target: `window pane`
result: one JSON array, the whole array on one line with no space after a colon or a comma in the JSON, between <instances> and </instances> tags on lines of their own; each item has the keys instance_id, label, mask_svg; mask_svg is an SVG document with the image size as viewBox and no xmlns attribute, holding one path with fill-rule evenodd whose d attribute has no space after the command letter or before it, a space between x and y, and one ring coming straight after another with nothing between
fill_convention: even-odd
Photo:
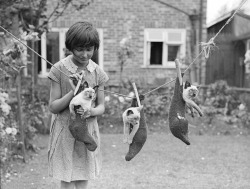
<instances>
[{"instance_id":1,"label":"window pane","mask_svg":"<svg viewBox=\"0 0 250 189\"><path fill-rule=\"evenodd\" d=\"M168 48L168 61L176 61L174 60L178 57L180 46L178 45L169 45Z\"/></svg>"},{"instance_id":2,"label":"window pane","mask_svg":"<svg viewBox=\"0 0 250 189\"><path fill-rule=\"evenodd\" d=\"M150 59L150 65L162 65L162 54L163 46L163 42L151 42L151 46Z\"/></svg>"},{"instance_id":3,"label":"window pane","mask_svg":"<svg viewBox=\"0 0 250 189\"><path fill-rule=\"evenodd\" d=\"M59 32L51 32L47 33L46 37L47 53L47 60L50 62L54 64L55 63L59 61ZM51 68L51 65L47 63L47 67L48 69Z\"/></svg>"}]
</instances>

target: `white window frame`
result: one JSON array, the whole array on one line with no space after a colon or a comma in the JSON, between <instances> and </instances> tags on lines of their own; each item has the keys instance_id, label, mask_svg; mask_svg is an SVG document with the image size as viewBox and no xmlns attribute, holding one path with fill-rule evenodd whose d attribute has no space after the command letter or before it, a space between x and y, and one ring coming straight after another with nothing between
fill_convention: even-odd
<instances>
[{"instance_id":1,"label":"white window frame","mask_svg":"<svg viewBox=\"0 0 250 189\"><path fill-rule=\"evenodd\" d=\"M173 29L171 28L163 29L149 28L144 30L144 63L143 67L152 68L175 68L175 64L174 61L169 61L167 60L168 56L168 45L180 45L180 53L178 58L181 59L185 57L186 45L186 29ZM150 65L150 42L163 42L162 62L162 65ZM178 41L174 41L170 39L168 39L169 34L180 34L182 39Z\"/></svg>"},{"instance_id":2,"label":"white window frame","mask_svg":"<svg viewBox=\"0 0 250 189\"><path fill-rule=\"evenodd\" d=\"M68 30L68 28L52 28L51 27L50 32L59 32L59 58L62 59L64 58L64 53L63 49L65 48L65 35ZM100 41L99 49L98 54L98 61L99 65L103 70L103 29L97 29L99 35ZM46 36L46 32L42 34L41 39L41 56L47 60ZM39 77L47 77L48 75L47 66L47 62L43 59L41 59L41 72L39 73Z\"/></svg>"},{"instance_id":3,"label":"white window frame","mask_svg":"<svg viewBox=\"0 0 250 189\"><path fill-rule=\"evenodd\" d=\"M250 64L245 64L245 73L248 74L250 73ZM246 53L249 49L250 51L250 40L249 38L246 42Z\"/></svg>"}]
</instances>

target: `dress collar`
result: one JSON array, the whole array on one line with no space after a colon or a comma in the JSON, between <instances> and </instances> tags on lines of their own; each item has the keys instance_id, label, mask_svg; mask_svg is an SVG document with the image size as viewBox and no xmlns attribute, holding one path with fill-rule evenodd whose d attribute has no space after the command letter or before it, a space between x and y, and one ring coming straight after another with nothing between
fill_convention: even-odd
<instances>
[{"instance_id":1,"label":"dress collar","mask_svg":"<svg viewBox=\"0 0 250 189\"><path fill-rule=\"evenodd\" d=\"M72 55L70 55L65 58L61 60L63 65L64 65L66 69L72 73L76 73L78 68L78 66L77 66L73 63L71 59L72 57ZM86 68L87 68L88 71L92 73L96 68L97 67L96 63L95 63L90 59L88 64Z\"/></svg>"}]
</instances>

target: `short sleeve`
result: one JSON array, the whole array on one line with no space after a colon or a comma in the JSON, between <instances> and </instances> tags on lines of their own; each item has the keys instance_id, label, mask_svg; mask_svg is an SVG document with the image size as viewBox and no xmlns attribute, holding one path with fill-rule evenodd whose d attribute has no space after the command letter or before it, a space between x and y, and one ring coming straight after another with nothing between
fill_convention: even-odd
<instances>
[{"instance_id":1,"label":"short sleeve","mask_svg":"<svg viewBox=\"0 0 250 189\"><path fill-rule=\"evenodd\" d=\"M105 84L109 79L108 75L100 68L99 67L99 70L98 77L99 75L98 80L98 85L101 86L105 85Z\"/></svg>"},{"instance_id":2,"label":"short sleeve","mask_svg":"<svg viewBox=\"0 0 250 189\"><path fill-rule=\"evenodd\" d=\"M61 77L60 76L61 74L59 70L60 70L59 66L59 62L55 64L53 64L55 65L51 67L48 77L49 79L55 81L56 83L60 83Z\"/></svg>"}]
</instances>

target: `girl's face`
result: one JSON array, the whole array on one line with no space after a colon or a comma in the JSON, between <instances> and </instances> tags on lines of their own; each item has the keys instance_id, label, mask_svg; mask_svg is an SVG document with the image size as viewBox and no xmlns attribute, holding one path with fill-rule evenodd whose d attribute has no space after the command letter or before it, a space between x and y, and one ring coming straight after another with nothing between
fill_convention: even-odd
<instances>
[{"instance_id":1,"label":"girl's face","mask_svg":"<svg viewBox=\"0 0 250 189\"><path fill-rule=\"evenodd\" d=\"M73 58L74 62L78 64L87 65L89 60L93 56L95 48L93 47L95 46L90 46L92 47L78 47L73 50Z\"/></svg>"}]
</instances>

